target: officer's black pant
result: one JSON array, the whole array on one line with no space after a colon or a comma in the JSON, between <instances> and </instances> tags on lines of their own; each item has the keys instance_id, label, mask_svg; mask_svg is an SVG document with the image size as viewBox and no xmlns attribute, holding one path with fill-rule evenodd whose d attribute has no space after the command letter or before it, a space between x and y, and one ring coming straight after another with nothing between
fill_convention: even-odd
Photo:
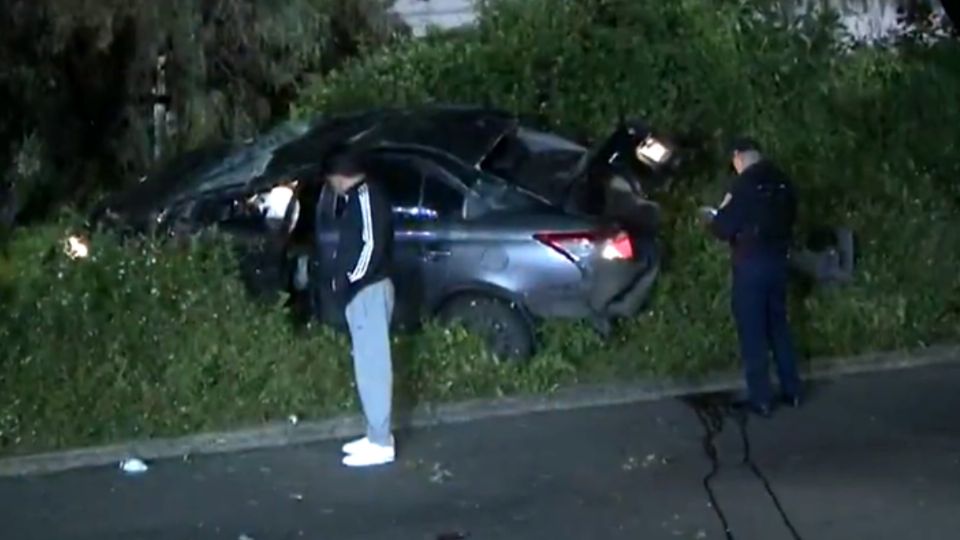
<instances>
[{"instance_id":1,"label":"officer's black pant","mask_svg":"<svg viewBox=\"0 0 960 540\"><path fill-rule=\"evenodd\" d=\"M733 274L732 306L750 400L757 405L771 404L773 398L768 369L771 351L775 360L782 393L791 396L798 396L801 389L792 338L787 317L787 262L783 257L757 256L748 260L740 261L735 265Z\"/></svg>"}]
</instances>

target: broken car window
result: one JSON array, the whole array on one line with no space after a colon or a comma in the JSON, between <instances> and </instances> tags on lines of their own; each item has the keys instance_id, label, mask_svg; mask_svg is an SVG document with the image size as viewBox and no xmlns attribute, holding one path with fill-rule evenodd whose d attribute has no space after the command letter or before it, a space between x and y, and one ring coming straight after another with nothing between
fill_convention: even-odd
<instances>
[{"instance_id":1,"label":"broken car window","mask_svg":"<svg viewBox=\"0 0 960 540\"><path fill-rule=\"evenodd\" d=\"M422 174L418 167L409 159L403 156L382 153L372 156L367 163L367 170L369 175L383 185L394 208L415 208L420 204L422 185Z\"/></svg>"},{"instance_id":2,"label":"broken car window","mask_svg":"<svg viewBox=\"0 0 960 540\"><path fill-rule=\"evenodd\" d=\"M464 203L464 194L453 186L458 182L449 173L437 165L427 162L423 162L425 180L422 206L437 213L439 217L462 218Z\"/></svg>"}]
</instances>

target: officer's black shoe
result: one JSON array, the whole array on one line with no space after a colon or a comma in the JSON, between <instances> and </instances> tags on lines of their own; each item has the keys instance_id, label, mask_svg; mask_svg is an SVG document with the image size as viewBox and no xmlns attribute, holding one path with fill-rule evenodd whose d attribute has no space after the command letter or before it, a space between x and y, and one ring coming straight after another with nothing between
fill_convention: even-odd
<instances>
[{"instance_id":1,"label":"officer's black shoe","mask_svg":"<svg viewBox=\"0 0 960 540\"><path fill-rule=\"evenodd\" d=\"M799 408L803 405L803 398L799 395L794 395L786 394L781 397L782 403L786 406L794 409Z\"/></svg>"},{"instance_id":2,"label":"officer's black shoe","mask_svg":"<svg viewBox=\"0 0 960 540\"><path fill-rule=\"evenodd\" d=\"M772 407L768 404L758 404L748 400L740 400L733 403L733 408L737 410L747 411L764 418L770 418L772 415Z\"/></svg>"}]
</instances>

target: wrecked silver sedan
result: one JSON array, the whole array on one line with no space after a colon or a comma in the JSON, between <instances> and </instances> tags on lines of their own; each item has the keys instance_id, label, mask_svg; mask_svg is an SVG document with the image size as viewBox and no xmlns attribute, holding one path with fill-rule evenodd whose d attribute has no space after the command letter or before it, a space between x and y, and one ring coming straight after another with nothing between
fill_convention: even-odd
<instances>
[{"instance_id":1,"label":"wrecked silver sedan","mask_svg":"<svg viewBox=\"0 0 960 540\"><path fill-rule=\"evenodd\" d=\"M510 113L477 107L435 106L415 109L373 111L289 124L241 146L209 148L187 154L128 190L106 199L93 214L93 222L128 231L177 236L215 226L235 237L241 253L241 276L253 292L288 291L296 305L327 323L342 327L343 315L332 302L325 275L335 242L338 199L322 180L321 162L333 146L348 144L362 149L371 174L385 183L392 200L396 222L397 326L415 328L426 316L458 321L485 338L494 352L504 357L528 358L536 349L536 323L547 318L585 319L604 332L615 318L635 315L646 302L658 274L660 258L657 243L659 208L650 195L666 186L678 158L671 144L639 122L622 122L593 150L556 134L534 128ZM77 252L91 248L75 241Z\"/></svg>"}]
</instances>

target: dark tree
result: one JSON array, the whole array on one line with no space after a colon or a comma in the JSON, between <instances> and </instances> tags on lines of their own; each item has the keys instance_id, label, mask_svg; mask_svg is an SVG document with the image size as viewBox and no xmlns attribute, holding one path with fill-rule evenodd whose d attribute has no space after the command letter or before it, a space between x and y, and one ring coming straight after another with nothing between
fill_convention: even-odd
<instances>
[{"instance_id":1,"label":"dark tree","mask_svg":"<svg viewBox=\"0 0 960 540\"><path fill-rule=\"evenodd\" d=\"M305 74L322 73L365 46L385 43L396 30L387 14L385 0L8 0L0 15L0 97L4 104L0 114L0 178L16 196L16 215L41 218L62 203L80 204L98 192L138 178L158 160L206 141L250 136L264 125L286 115L289 104Z\"/></svg>"}]
</instances>

